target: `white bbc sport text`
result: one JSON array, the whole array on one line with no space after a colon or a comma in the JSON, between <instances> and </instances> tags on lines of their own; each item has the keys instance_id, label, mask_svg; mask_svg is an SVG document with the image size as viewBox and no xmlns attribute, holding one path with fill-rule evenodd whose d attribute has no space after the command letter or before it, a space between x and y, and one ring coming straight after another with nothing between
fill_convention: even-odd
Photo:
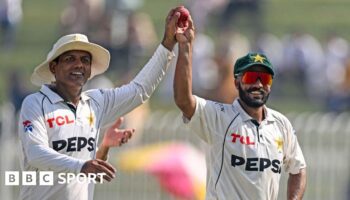
<instances>
[{"instance_id":1,"label":"white bbc sport text","mask_svg":"<svg viewBox=\"0 0 350 200\"><path fill-rule=\"evenodd\" d=\"M52 171L41 171L39 172L39 176L37 178L37 172L35 171L22 171L21 173L18 171L6 171L5 174L5 185L10 186L17 186L21 184L24 185L54 185L54 172ZM75 180L79 183L103 183L103 176L107 174L103 173L87 173L89 174L81 173L76 174L72 173L58 173L58 177L57 182L59 184L67 184Z\"/></svg>"}]
</instances>

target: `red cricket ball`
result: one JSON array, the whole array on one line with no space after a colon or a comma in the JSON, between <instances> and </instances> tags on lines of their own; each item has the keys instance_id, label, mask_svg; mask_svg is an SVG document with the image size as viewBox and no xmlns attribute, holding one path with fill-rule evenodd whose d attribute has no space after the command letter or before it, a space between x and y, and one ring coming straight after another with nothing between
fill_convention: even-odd
<instances>
[{"instance_id":1,"label":"red cricket ball","mask_svg":"<svg viewBox=\"0 0 350 200\"><path fill-rule=\"evenodd\" d=\"M180 16L178 20L178 23L177 23L179 27L186 27L187 25L187 21L189 17L189 13L188 9L184 8L186 7L181 7L179 11L177 12L180 12Z\"/></svg>"}]
</instances>

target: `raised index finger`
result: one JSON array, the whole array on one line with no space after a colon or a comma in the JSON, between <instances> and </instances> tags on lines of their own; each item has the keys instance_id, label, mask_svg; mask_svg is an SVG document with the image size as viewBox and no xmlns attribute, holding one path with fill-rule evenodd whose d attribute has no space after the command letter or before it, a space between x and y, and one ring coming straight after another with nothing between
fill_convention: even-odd
<instances>
[{"instance_id":1,"label":"raised index finger","mask_svg":"<svg viewBox=\"0 0 350 200\"><path fill-rule=\"evenodd\" d=\"M125 118L122 117L118 118L115 122L115 123L110 127L114 129L116 128L119 128L122 123L123 123L124 119Z\"/></svg>"}]
</instances>

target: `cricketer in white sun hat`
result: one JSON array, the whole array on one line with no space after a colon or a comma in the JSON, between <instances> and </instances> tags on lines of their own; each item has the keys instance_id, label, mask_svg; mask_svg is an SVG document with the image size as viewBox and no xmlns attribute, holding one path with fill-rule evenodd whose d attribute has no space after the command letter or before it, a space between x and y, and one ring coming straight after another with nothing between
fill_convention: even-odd
<instances>
[{"instance_id":1,"label":"cricketer in white sun hat","mask_svg":"<svg viewBox=\"0 0 350 200\"><path fill-rule=\"evenodd\" d=\"M38 86L45 84L51 83L55 81L55 78L49 68L49 63L65 52L73 50L81 50L89 52L92 56L91 71L91 76L88 78L90 79L96 75L100 74L106 71L109 65L110 59L110 55L109 51L101 46L94 43L90 43L86 35L76 33L72 34L66 35L62 37L54 44L52 49L48 54L46 60L35 68L33 73L31 77L31 82Z\"/></svg>"}]
</instances>

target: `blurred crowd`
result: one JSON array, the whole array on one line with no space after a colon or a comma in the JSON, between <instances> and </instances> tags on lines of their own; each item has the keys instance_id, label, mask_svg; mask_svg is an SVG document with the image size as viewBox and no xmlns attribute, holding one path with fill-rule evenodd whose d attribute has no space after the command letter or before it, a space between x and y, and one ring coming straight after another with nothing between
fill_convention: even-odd
<instances>
[{"instance_id":1,"label":"blurred crowd","mask_svg":"<svg viewBox=\"0 0 350 200\"><path fill-rule=\"evenodd\" d=\"M230 104L237 95L234 85L232 70L235 60L250 51L264 52L271 60L277 72L274 82L272 95L277 99L281 97L302 98L324 106L325 110L338 112L350 110L350 75L349 42L336 33L329 33L326 40L321 41L312 35L297 28L282 36L276 36L266 29L265 22L265 5L263 0L187 0L183 3L190 10L195 23L197 33L193 59L193 89L195 94L214 100ZM125 83L138 72L140 68L159 43L159 37L149 13L142 12L141 8L148 2L144 0L69 0L59 19L60 29L60 35L76 32L86 34L90 40L107 48L111 53L111 64L107 74L96 77L87 88L100 87L108 87ZM21 0L0 0L1 43L2 49L14 46L14 32L19 23L22 15ZM172 74L170 73L159 91L160 97L167 102L172 103ZM27 94L21 86L13 85L9 88L12 102L18 102ZM21 103L16 103L16 110Z\"/></svg>"},{"instance_id":2,"label":"blurred crowd","mask_svg":"<svg viewBox=\"0 0 350 200\"><path fill-rule=\"evenodd\" d=\"M10 50L14 47L15 43L15 37L16 31L22 19L22 0L0 0L0 45L1 49Z\"/></svg>"}]
</instances>

